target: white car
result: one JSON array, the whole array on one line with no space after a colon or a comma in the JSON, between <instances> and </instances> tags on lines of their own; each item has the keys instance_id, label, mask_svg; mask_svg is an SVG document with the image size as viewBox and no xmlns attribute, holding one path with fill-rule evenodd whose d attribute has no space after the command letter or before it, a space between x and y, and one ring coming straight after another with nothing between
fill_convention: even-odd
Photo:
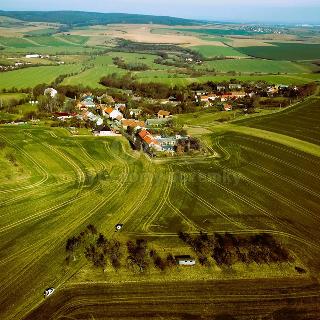
<instances>
[{"instance_id":1,"label":"white car","mask_svg":"<svg viewBox=\"0 0 320 320\"><path fill-rule=\"evenodd\" d=\"M44 292L44 298L45 298L51 295L55 290L54 288L47 288Z\"/></svg>"}]
</instances>

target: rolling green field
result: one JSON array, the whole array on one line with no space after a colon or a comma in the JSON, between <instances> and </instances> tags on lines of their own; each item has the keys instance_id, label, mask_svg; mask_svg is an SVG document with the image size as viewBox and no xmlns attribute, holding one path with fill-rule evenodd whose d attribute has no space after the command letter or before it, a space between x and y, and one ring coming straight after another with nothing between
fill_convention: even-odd
<instances>
[{"instance_id":1,"label":"rolling green field","mask_svg":"<svg viewBox=\"0 0 320 320\"><path fill-rule=\"evenodd\" d=\"M312 71L307 66L292 62L288 61L273 61L258 59L230 59L226 60L205 61L198 69L213 70L219 72L229 72L231 71L249 73L306 73Z\"/></svg>"},{"instance_id":2,"label":"rolling green field","mask_svg":"<svg viewBox=\"0 0 320 320\"><path fill-rule=\"evenodd\" d=\"M189 48L192 49L198 52L204 56L205 58L222 57L247 57L247 55L242 53L231 47L225 46L193 46Z\"/></svg>"},{"instance_id":3,"label":"rolling green field","mask_svg":"<svg viewBox=\"0 0 320 320\"><path fill-rule=\"evenodd\" d=\"M0 45L7 47L16 48L30 48L37 47L38 45L38 44L31 41L28 41L29 38L24 38L4 37L0 37Z\"/></svg>"},{"instance_id":4,"label":"rolling green field","mask_svg":"<svg viewBox=\"0 0 320 320\"><path fill-rule=\"evenodd\" d=\"M261 58L273 60L314 60L320 58L320 44L284 43L272 43L273 46L256 46L258 47L251 46L238 48L236 49L246 55Z\"/></svg>"},{"instance_id":5,"label":"rolling green field","mask_svg":"<svg viewBox=\"0 0 320 320\"><path fill-rule=\"evenodd\" d=\"M267 116L246 121L243 121L244 124L249 126L282 134L292 137L310 142L317 145L320 145L320 125L319 121L320 115L320 101L319 97L314 97L298 105L283 112Z\"/></svg>"},{"instance_id":6,"label":"rolling green field","mask_svg":"<svg viewBox=\"0 0 320 320\"><path fill-rule=\"evenodd\" d=\"M71 65L49 66L43 66L27 68L19 70L12 71L4 73L0 73L0 89L9 89L14 87L19 89L22 88L31 88L39 84L43 83L47 83L49 84L56 79L59 75L72 73L77 72L81 70L81 65L77 64L69 64Z\"/></svg>"},{"instance_id":7,"label":"rolling green field","mask_svg":"<svg viewBox=\"0 0 320 320\"><path fill-rule=\"evenodd\" d=\"M89 223L93 223L108 237L125 238L145 237L155 245L160 242L163 249L185 249L176 237L178 231L230 232L247 234L265 232L272 234L295 254L296 263L308 270L307 276L302 276L305 287L301 288L301 277L294 270L294 264L285 268L267 267L263 277L278 277L281 273L283 280L265 282L265 286L277 290L290 288L289 299L283 301L283 306L290 306L289 302L291 298L298 305L304 298L312 315L317 311L314 292L319 289L308 276L319 277L319 226L320 162L319 157L272 140L273 134L261 139L254 130L244 134L222 126L202 138L209 150L214 150L219 156L197 157L181 159L149 161L145 155L131 150L127 142L121 138L72 137L65 129L55 129L31 127L1 126L0 131L1 150L0 155L0 203L1 207L0 244L1 318L6 319L24 318L32 308L39 306L37 320L43 316L43 308L57 308L50 318L55 319L72 316L73 311L86 318L87 307L81 308L78 304L78 298L87 306L90 286L82 286L77 282L87 282L93 277L107 283L112 280L116 293L123 287L117 285L117 273L97 274L85 271L88 265L84 259L78 259L68 267L64 264L66 239L78 233ZM259 268L244 267L233 271L207 271L199 266L187 277L211 277L215 279L251 278ZM259 311L263 316L272 313L277 302L269 304L263 299L264 289L257 287L257 301L263 305ZM107 303L107 292L104 292L101 304L95 305L95 309L90 311L94 317L101 318L101 312L111 312L113 304ZM58 290L52 301L43 304L42 291L49 286L53 286ZM143 276L127 273L132 281L138 276L142 282L134 288L139 293L154 271ZM244 280L232 280L235 286L239 285L238 294L249 294ZM156 280L161 291L163 274L158 272L150 278ZM124 229L119 235L114 233L115 223L124 223ZM220 290L216 289L206 296L207 301L214 300ZM127 303L131 288L127 286L121 295ZM147 292L132 302L132 306L146 300ZM184 318L181 308L177 308L177 319ZM242 300L236 294L232 299L236 305ZM172 295L178 299L179 289L172 289ZM10 162L6 154L14 154L15 162ZM75 299L65 301L59 292ZM244 319L232 308L231 313L239 319ZM219 287L228 292L228 281ZM170 284L170 275L164 273L167 282L166 287ZM300 296L293 293L296 286L300 288ZM191 302L181 297L188 309ZM150 319L150 313L145 313L141 318ZM201 284L195 284L194 290L200 290ZM148 306L143 305L141 312L146 312ZM157 289L151 296L157 300ZM72 301L74 308L72 312L68 301ZM315 150L320 154L319 146L314 145ZM216 306L210 314L219 312ZM201 309L195 309L196 314L201 313Z\"/></svg>"}]
</instances>

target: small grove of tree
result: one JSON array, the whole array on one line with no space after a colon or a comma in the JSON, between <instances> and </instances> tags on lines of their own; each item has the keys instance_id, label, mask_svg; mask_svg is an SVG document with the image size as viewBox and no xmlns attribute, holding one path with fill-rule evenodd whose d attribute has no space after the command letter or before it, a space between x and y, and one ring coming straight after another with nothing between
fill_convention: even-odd
<instances>
[{"instance_id":1,"label":"small grove of tree","mask_svg":"<svg viewBox=\"0 0 320 320\"><path fill-rule=\"evenodd\" d=\"M159 256L156 250L151 250L149 254L152 259L153 259L154 265L154 266L162 271L164 271L166 269L167 265L167 261Z\"/></svg>"},{"instance_id":2,"label":"small grove of tree","mask_svg":"<svg viewBox=\"0 0 320 320\"><path fill-rule=\"evenodd\" d=\"M176 150L177 153L180 153L189 152L193 150L199 151L201 149L201 145L200 140L194 137L190 137L187 139L181 139L177 141Z\"/></svg>"},{"instance_id":3,"label":"small grove of tree","mask_svg":"<svg viewBox=\"0 0 320 320\"><path fill-rule=\"evenodd\" d=\"M146 64L142 63L126 63L124 59L119 57L114 57L112 62L120 68L131 71L144 71L149 69L149 68Z\"/></svg>"},{"instance_id":4,"label":"small grove of tree","mask_svg":"<svg viewBox=\"0 0 320 320\"><path fill-rule=\"evenodd\" d=\"M74 261L76 260L76 253L77 249L81 247L81 245L85 244L88 239L93 237L97 234L97 230L95 226L91 224L89 224L85 229L85 230L81 232L78 236L71 236L73 237L67 239L66 246L65 248L67 253L66 262L69 263L71 258L72 256Z\"/></svg>"},{"instance_id":5,"label":"small grove of tree","mask_svg":"<svg viewBox=\"0 0 320 320\"><path fill-rule=\"evenodd\" d=\"M264 233L245 237L243 236L238 236L228 233L222 234L215 234L212 236L202 233L197 236L191 236L189 233L179 232L179 238L186 243L196 252L199 258L199 262L204 265L209 265L208 256L210 255L218 265L230 267L237 262L249 264L254 262L258 264L273 263L292 262L293 260L288 251L269 234Z\"/></svg>"},{"instance_id":6,"label":"small grove of tree","mask_svg":"<svg viewBox=\"0 0 320 320\"><path fill-rule=\"evenodd\" d=\"M121 245L119 241L115 240L110 240L106 239L104 235L100 233L94 244L90 243L89 245L85 247L85 256L88 261L92 262L93 266L100 268L104 271L108 260L109 260L112 266L116 269L120 268L121 264L120 262L121 254Z\"/></svg>"},{"instance_id":7,"label":"small grove of tree","mask_svg":"<svg viewBox=\"0 0 320 320\"><path fill-rule=\"evenodd\" d=\"M130 267L134 269L134 268L138 267L138 271L142 272L146 271L149 265L147 250L147 241L143 239L138 239L134 242L130 240L127 243L127 248L128 254L127 261Z\"/></svg>"},{"instance_id":8,"label":"small grove of tree","mask_svg":"<svg viewBox=\"0 0 320 320\"><path fill-rule=\"evenodd\" d=\"M55 112L62 108L63 104L64 106L65 96L61 94L57 94L53 99L50 95L39 95L38 97L38 101L39 111L46 112L50 113Z\"/></svg>"}]
</instances>

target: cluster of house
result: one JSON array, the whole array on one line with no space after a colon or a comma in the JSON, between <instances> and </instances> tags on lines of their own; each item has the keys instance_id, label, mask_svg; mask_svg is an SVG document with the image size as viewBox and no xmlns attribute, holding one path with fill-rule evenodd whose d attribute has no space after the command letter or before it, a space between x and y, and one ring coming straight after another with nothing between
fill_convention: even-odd
<instances>
[{"instance_id":1,"label":"cluster of house","mask_svg":"<svg viewBox=\"0 0 320 320\"><path fill-rule=\"evenodd\" d=\"M34 65L34 63L21 60L20 58L8 58L8 59L17 61L10 65L0 65L0 72L10 71L18 69L25 67L29 67L33 65ZM50 57L49 55L33 54L28 54L24 56L24 58L29 59L49 59ZM56 62L58 65L65 64L65 62L63 61L56 61Z\"/></svg>"},{"instance_id":2,"label":"cluster of house","mask_svg":"<svg viewBox=\"0 0 320 320\"><path fill-rule=\"evenodd\" d=\"M253 92L248 94L246 92L242 91L242 85L240 84L229 84L228 87L220 85L217 86L217 92L215 93L211 93L204 91L196 91L195 94L195 101L198 103L205 103L204 107L208 107L212 105L215 101L228 102L234 101L241 98L248 96L253 96L254 94ZM224 111L228 111L232 110L232 105L228 103L224 103Z\"/></svg>"},{"instance_id":3,"label":"cluster of house","mask_svg":"<svg viewBox=\"0 0 320 320\"><path fill-rule=\"evenodd\" d=\"M179 140L189 139L188 136L177 135L169 137L163 137L159 135L154 136L150 133L148 128L163 127L172 117L171 113L165 110L160 110L154 118L145 121L134 119L141 114L141 109L129 109L127 114L130 114L131 119L126 119L124 115L126 108L126 104L122 103L116 103L111 96L98 97L97 100L101 101L103 97L105 101L109 102L107 104L95 103L94 98L90 92L81 96L81 100L76 105L77 112L73 113L61 112L57 112L52 115L61 121L65 121L74 118L87 121L88 120L96 124L96 127L104 128L98 131L94 131L94 136L118 136L121 130L121 129L126 130L130 127L131 128L133 143L136 143L138 138L140 140L143 148L146 151L154 150L155 151L165 151L174 152L176 146ZM58 93L54 88L47 88L44 93L54 98ZM104 123L104 119L110 119L109 125L111 129L105 130L103 125Z\"/></svg>"},{"instance_id":4,"label":"cluster of house","mask_svg":"<svg viewBox=\"0 0 320 320\"><path fill-rule=\"evenodd\" d=\"M51 57L49 55L33 54L28 54L24 56L26 57L25 58L29 59L33 59L37 58L46 59Z\"/></svg>"},{"instance_id":5,"label":"cluster of house","mask_svg":"<svg viewBox=\"0 0 320 320\"><path fill-rule=\"evenodd\" d=\"M25 66L32 65L32 63L28 62L15 62L14 64L10 65L0 65L0 72L10 71L15 70L21 68Z\"/></svg>"},{"instance_id":6,"label":"cluster of house","mask_svg":"<svg viewBox=\"0 0 320 320\"><path fill-rule=\"evenodd\" d=\"M163 152L164 151L174 152L175 146L176 146L178 141L181 140L185 140L189 138L188 136L184 136L178 135L167 137L163 137L160 135L153 136L146 128L142 128L138 133L138 137L134 136L134 143L136 139L141 139L142 143L142 146L144 150L151 150Z\"/></svg>"},{"instance_id":7,"label":"cluster of house","mask_svg":"<svg viewBox=\"0 0 320 320\"><path fill-rule=\"evenodd\" d=\"M202 60L196 59L196 60L191 57L187 57L189 58L185 58L185 61L188 63L194 63L200 65L203 63Z\"/></svg>"},{"instance_id":8,"label":"cluster of house","mask_svg":"<svg viewBox=\"0 0 320 320\"><path fill-rule=\"evenodd\" d=\"M279 94L280 91L284 89L288 89L290 87L287 85L279 84L281 85L277 85L269 86L267 88L267 92L268 96L270 96L271 97L276 95ZM293 89L294 90L298 91L299 90L297 86L294 86Z\"/></svg>"}]
</instances>

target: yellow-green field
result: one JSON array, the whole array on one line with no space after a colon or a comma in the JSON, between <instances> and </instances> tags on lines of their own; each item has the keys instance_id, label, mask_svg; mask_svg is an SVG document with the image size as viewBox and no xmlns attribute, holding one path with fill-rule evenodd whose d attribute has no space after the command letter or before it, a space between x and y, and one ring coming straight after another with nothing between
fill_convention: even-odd
<instances>
[{"instance_id":1,"label":"yellow-green field","mask_svg":"<svg viewBox=\"0 0 320 320\"><path fill-rule=\"evenodd\" d=\"M268 304L265 290L290 290L282 305L287 308L292 300L299 305L302 301L309 314L315 314L318 298L315 292L319 289L312 279L319 278L319 187L320 149L315 144L311 150L307 142L283 144L275 134L263 135L263 129L246 130L246 126L234 124L209 128L213 133L201 137L208 150L206 156L166 159L152 161L142 154L132 150L123 138L97 138L85 136L72 136L64 129L33 127L1 126L0 131L1 151L0 155L1 177L0 202L1 222L0 228L1 252L0 264L1 276L1 315L3 319L21 319L33 309L37 308L29 319L41 319L49 309L52 319L78 317L87 318L89 313L95 318L101 318L101 312L111 312L114 304L109 301L107 290L87 284L92 281L111 283L116 296L127 303L134 291L140 294L131 302L133 310L140 303L142 319L149 319L147 296L152 297L164 308L162 295L150 294L146 288L153 283L158 292L173 284L172 295L189 309L190 301L173 285L177 280L191 292L192 281L207 279L213 286L222 281L206 298L207 303L201 298L194 312L199 316L210 300L209 315L219 314L215 301L220 289L229 293L223 299L227 302L231 299L237 305L241 305L240 293L250 296L248 284L256 285L257 279L268 278L262 287L256 286L255 301L262 304L257 314L264 316L273 313L279 301ZM288 248L295 258L295 262L285 265L237 266L224 270L211 261L211 268L196 266L191 272L175 269L162 272L151 267L146 274L140 275L126 269L125 263L118 273L108 267L106 273L95 271L81 255L67 267L65 260L65 245L67 239L83 230L90 222L108 237L124 241L141 237L148 239L150 246L158 249L160 253L170 252L174 254L193 253L177 237L177 232L182 230L194 233L199 231L243 234L270 233ZM58 291L43 304L42 291L50 285ZM293 269L296 265L307 269L306 275L300 275ZM124 223L121 233L114 233L115 223ZM182 309L175 306L178 320L184 318ZM194 282L194 291L201 290L202 283ZM93 296L95 309L90 308L89 294ZM231 308L231 315L238 316L235 309ZM128 282L139 281L133 288ZM232 280L232 291L227 291ZM157 314L158 309L148 305ZM132 309L125 307L124 313ZM233 291L237 286L238 294ZM127 283L124 287L119 282Z\"/></svg>"}]
</instances>

